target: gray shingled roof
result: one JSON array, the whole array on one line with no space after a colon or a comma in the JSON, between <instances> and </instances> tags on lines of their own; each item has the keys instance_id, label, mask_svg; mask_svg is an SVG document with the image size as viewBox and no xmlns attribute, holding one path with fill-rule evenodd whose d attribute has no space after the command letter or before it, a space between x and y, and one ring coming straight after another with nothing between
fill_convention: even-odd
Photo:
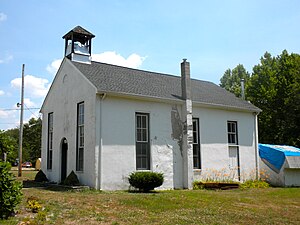
<instances>
[{"instance_id":1,"label":"gray shingled roof","mask_svg":"<svg viewBox=\"0 0 300 225\"><path fill-rule=\"evenodd\" d=\"M96 36L80 26L77 26L74 28L62 37L63 39L69 36L73 33L75 33L83 35L92 37L92 38Z\"/></svg>"},{"instance_id":2,"label":"gray shingled roof","mask_svg":"<svg viewBox=\"0 0 300 225\"><path fill-rule=\"evenodd\" d=\"M173 100L181 99L181 77L177 76L158 73L134 69L119 66L96 62L91 62L91 64L87 64L76 62L72 62L87 79L97 88L98 92L104 92L135 95ZM248 102L236 97L231 93L211 82L192 79L192 98L193 102L232 108L242 109L257 112L261 110Z\"/></svg>"}]
</instances>

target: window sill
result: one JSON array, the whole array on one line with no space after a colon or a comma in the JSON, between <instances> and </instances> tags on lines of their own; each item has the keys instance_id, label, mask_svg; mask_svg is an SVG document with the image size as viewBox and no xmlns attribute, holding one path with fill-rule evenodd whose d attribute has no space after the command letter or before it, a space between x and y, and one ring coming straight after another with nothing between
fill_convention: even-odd
<instances>
[{"instance_id":1,"label":"window sill","mask_svg":"<svg viewBox=\"0 0 300 225\"><path fill-rule=\"evenodd\" d=\"M144 169L136 169L136 172L151 172L153 170L148 169L150 170Z\"/></svg>"},{"instance_id":2,"label":"window sill","mask_svg":"<svg viewBox=\"0 0 300 225\"><path fill-rule=\"evenodd\" d=\"M239 145L237 144L228 144L229 147L239 147Z\"/></svg>"}]
</instances>

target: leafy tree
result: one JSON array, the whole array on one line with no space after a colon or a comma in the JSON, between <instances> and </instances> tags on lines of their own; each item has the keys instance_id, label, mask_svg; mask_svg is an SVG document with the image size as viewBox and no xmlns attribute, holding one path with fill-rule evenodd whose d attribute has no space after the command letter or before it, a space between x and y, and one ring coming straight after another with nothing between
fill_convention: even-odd
<instances>
[{"instance_id":1,"label":"leafy tree","mask_svg":"<svg viewBox=\"0 0 300 225\"><path fill-rule=\"evenodd\" d=\"M12 139L12 143L13 145L11 155L11 157L8 157L8 162L12 163L15 162L15 161L18 157L19 141L19 129L17 128L13 128L15 129L10 129L5 131L5 134Z\"/></svg>"},{"instance_id":2,"label":"leafy tree","mask_svg":"<svg viewBox=\"0 0 300 225\"><path fill-rule=\"evenodd\" d=\"M15 161L17 151L16 153L15 148L15 139L12 138L3 131L0 130L0 159L3 160L4 160L4 154L6 154L6 159L8 162L12 162Z\"/></svg>"},{"instance_id":3,"label":"leafy tree","mask_svg":"<svg viewBox=\"0 0 300 225\"><path fill-rule=\"evenodd\" d=\"M280 56L272 57L270 53L266 52L260 61L260 64L254 66L252 75L246 90L248 98L252 103L263 110L259 117L259 141L262 143L285 144L292 145L300 147L300 55L296 54L289 54L285 49Z\"/></svg>"},{"instance_id":4,"label":"leafy tree","mask_svg":"<svg viewBox=\"0 0 300 225\"><path fill-rule=\"evenodd\" d=\"M220 86L233 93L238 97L240 97L242 96L241 89L241 79L244 79L245 85L246 85L250 77L250 75L246 70L242 64L238 64L233 70L229 69L226 70L224 74L220 80Z\"/></svg>"},{"instance_id":5,"label":"leafy tree","mask_svg":"<svg viewBox=\"0 0 300 225\"><path fill-rule=\"evenodd\" d=\"M24 124L23 133L23 147L25 155L24 159L33 163L34 164L35 163L37 158L41 157L41 139L42 125L42 121L40 118L36 119L35 118L31 118L28 123Z\"/></svg>"},{"instance_id":6,"label":"leafy tree","mask_svg":"<svg viewBox=\"0 0 300 225\"><path fill-rule=\"evenodd\" d=\"M41 157L41 137L42 121L40 118L36 119L35 118L31 118L28 123L25 123L23 129L23 149L22 160L23 162L28 161L32 162L34 164L37 158ZM18 157L19 141L19 128L16 128L5 131L5 134L10 137L13 141L13 156L10 162L14 162L17 157Z\"/></svg>"}]
</instances>

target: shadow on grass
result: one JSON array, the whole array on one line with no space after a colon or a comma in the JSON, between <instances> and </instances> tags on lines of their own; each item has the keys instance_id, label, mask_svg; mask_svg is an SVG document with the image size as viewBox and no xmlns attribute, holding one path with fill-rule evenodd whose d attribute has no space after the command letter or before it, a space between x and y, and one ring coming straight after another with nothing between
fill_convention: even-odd
<instances>
[{"instance_id":1,"label":"shadow on grass","mask_svg":"<svg viewBox=\"0 0 300 225\"><path fill-rule=\"evenodd\" d=\"M136 190L128 190L124 192L130 193L141 194L159 194L162 192L155 190L146 191Z\"/></svg>"},{"instance_id":2,"label":"shadow on grass","mask_svg":"<svg viewBox=\"0 0 300 225\"><path fill-rule=\"evenodd\" d=\"M60 192L75 191L79 191L90 190L90 188L86 186L70 186L62 185L50 182L38 182L31 180L27 180L23 181L23 188L39 188L47 190Z\"/></svg>"}]
</instances>

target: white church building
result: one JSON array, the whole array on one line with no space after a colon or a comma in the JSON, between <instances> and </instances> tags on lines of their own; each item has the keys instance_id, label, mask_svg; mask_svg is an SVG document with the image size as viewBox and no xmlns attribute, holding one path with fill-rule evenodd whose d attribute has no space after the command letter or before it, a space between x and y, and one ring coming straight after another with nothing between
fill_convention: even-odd
<instances>
[{"instance_id":1,"label":"white church building","mask_svg":"<svg viewBox=\"0 0 300 225\"><path fill-rule=\"evenodd\" d=\"M81 183L96 189L107 190L120 190L129 188L128 175L135 171L148 171L163 172L165 181L160 189L171 189L192 188L193 180L206 179L211 171L222 171L221 176L242 181L258 173L257 115L261 110L248 102L236 97L214 83L190 78L190 64L185 59L181 64L181 76L172 75L129 68L91 61L91 40L96 36L78 26L63 36L65 40L65 56L44 101L41 111L43 115L42 142L42 170L50 181L59 182L63 181L72 170L76 173Z\"/></svg>"}]
</instances>

